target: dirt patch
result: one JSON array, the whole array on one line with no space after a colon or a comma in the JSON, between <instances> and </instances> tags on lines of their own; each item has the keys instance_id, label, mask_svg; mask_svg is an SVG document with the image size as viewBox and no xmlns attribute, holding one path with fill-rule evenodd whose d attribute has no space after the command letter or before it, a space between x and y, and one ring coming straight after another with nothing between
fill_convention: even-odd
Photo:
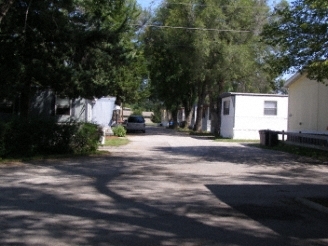
<instances>
[{"instance_id":1,"label":"dirt patch","mask_svg":"<svg viewBox=\"0 0 328 246\"><path fill-rule=\"evenodd\" d=\"M118 139L120 137L116 136L112 135L113 136L106 136L106 140L114 139Z\"/></svg>"}]
</instances>

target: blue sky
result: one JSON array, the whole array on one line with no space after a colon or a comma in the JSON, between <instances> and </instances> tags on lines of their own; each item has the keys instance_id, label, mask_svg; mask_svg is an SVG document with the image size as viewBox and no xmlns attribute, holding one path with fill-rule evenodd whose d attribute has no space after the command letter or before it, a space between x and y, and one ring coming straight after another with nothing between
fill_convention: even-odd
<instances>
[{"instance_id":1,"label":"blue sky","mask_svg":"<svg viewBox=\"0 0 328 246\"><path fill-rule=\"evenodd\" d=\"M155 3L156 4L157 4L162 0L137 0L138 3L144 8L146 8L151 5Z\"/></svg>"}]
</instances>

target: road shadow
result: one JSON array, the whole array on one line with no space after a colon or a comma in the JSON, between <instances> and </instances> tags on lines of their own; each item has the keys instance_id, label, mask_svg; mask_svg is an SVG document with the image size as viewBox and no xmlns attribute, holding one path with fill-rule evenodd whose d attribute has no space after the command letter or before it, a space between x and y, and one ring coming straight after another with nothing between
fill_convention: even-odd
<instances>
[{"instance_id":1,"label":"road shadow","mask_svg":"<svg viewBox=\"0 0 328 246\"><path fill-rule=\"evenodd\" d=\"M289 238L314 239L321 239L327 237L328 219L328 215L314 211L296 202L295 198L306 195L311 197L320 196L328 197L328 185L310 185L303 184L299 185L205 185L219 200L224 202L237 211L271 229L281 236Z\"/></svg>"},{"instance_id":2,"label":"road shadow","mask_svg":"<svg viewBox=\"0 0 328 246\"><path fill-rule=\"evenodd\" d=\"M295 245L294 239L313 240L327 237L323 228L327 228L327 222L316 213L312 214L293 200L293 196L309 191L327 190L328 186L303 186L275 185L279 183L288 182L283 179L288 176L316 179L317 173L307 170L300 165L320 165L318 161L275 151L260 149L243 145L223 145L219 143L207 147L203 141L201 146L155 147L144 156L139 149L130 153L119 153L103 157L83 157L74 159L31 161L23 167L1 170L0 175L0 245L30 245L41 244L76 245L243 245ZM265 182L273 185L219 185L206 182L202 183L202 189L191 189L184 193L177 188L199 183L201 179L206 180L203 174L173 171L168 167L172 165L197 165L201 164L220 166L223 163L241 164L251 166L261 166L265 167L261 172L248 173L234 178L237 182ZM155 137L166 136L183 136L190 138L188 134L165 128L146 128L146 135ZM249 224L253 225L254 221L261 227L268 228L276 233L258 233L252 228L245 230ZM157 184L164 180L173 185L170 189L156 185L162 190L156 191L152 184ZM205 199L210 195L219 201L216 205L211 204ZM274 173L266 167L287 166ZM193 138L209 140L202 137L194 136ZM162 199L165 194L169 200ZM319 226L314 222L321 221ZM237 224L242 221L243 226Z\"/></svg>"},{"instance_id":3,"label":"road shadow","mask_svg":"<svg viewBox=\"0 0 328 246\"><path fill-rule=\"evenodd\" d=\"M251 147L246 144L242 145L223 146L218 143L217 146L192 146L164 147L156 147L153 151L164 152L168 155L179 157L180 156L187 156L197 158L201 161L202 160L208 162L228 162L237 164L258 165L290 165L303 163L315 165L322 165L322 162L318 160L290 154L279 151L258 148L256 147Z\"/></svg>"},{"instance_id":4,"label":"road shadow","mask_svg":"<svg viewBox=\"0 0 328 246\"><path fill-rule=\"evenodd\" d=\"M285 234L277 229L278 235L269 234L261 235L247 231L239 227L234 227L219 223L211 224L189 216L189 212L205 216L228 219L232 221L248 216L253 219L249 211L234 204L231 196L222 196L222 190L226 188L228 192L235 193L237 196L249 191L251 187L243 189L239 185L237 190L233 187L226 187L207 185L208 189L220 199L232 207L223 207L210 205L195 198L200 195L196 190L191 194L187 201L162 201L159 196L155 201L141 193L140 197L124 195L138 193L138 186L125 185L133 179L141 179L147 175L154 175L155 182L161 176L185 183L192 183L199 179L198 175L175 174L163 167L156 165L144 167L144 163L149 161L156 162L156 157L147 159L136 157L99 157L95 158L83 158L68 160L33 162L24 171L29 177L25 179L17 178L21 173L12 174L8 176L1 174L2 179L0 189L0 232L0 245L33 245L37 240L46 246L50 239L52 244L89 245L239 245L293 245L287 237L294 234ZM178 212L177 208L184 210L184 213ZM44 176L41 180L37 175ZM259 218L253 218L261 222Z\"/></svg>"}]
</instances>

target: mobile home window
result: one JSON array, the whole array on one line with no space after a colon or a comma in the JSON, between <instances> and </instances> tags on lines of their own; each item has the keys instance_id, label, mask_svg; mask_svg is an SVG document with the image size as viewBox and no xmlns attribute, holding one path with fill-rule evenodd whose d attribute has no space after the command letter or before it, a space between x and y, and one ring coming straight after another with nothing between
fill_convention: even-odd
<instances>
[{"instance_id":1,"label":"mobile home window","mask_svg":"<svg viewBox=\"0 0 328 246\"><path fill-rule=\"evenodd\" d=\"M70 115L70 102L69 98L56 98L56 115Z\"/></svg>"},{"instance_id":2,"label":"mobile home window","mask_svg":"<svg viewBox=\"0 0 328 246\"><path fill-rule=\"evenodd\" d=\"M277 101L265 101L264 104L264 115L277 115Z\"/></svg>"},{"instance_id":3,"label":"mobile home window","mask_svg":"<svg viewBox=\"0 0 328 246\"><path fill-rule=\"evenodd\" d=\"M227 100L223 102L223 114L225 115L229 115L230 103L231 102Z\"/></svg>"}]
</instances>

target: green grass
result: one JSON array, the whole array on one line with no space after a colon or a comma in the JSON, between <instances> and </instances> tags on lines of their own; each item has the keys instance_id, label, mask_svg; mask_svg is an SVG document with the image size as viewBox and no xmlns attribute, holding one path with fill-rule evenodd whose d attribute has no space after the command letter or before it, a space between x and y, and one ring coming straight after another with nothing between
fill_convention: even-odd
<instances>
[{"instance_id":1,"label":"green grass","mask_svg":"<svg viewBox=\"0 0 328 246\"><path fill-rule=\"evenodd\" d=\"M150 123L146 123L146 126L158 126L159 124L160 123L148 122Z\"/></svg>"},{"instance_id":2,"label":"green grass","mask_svg":"<svg viewBox=\"0 0 328 246\"><path fill-rule=\"evenodd\" d=\"M99 150L94 153L86 154L70 154L44 155L40 155L28 157L16 158L0 158L0 165L3 164L19 162L23 162L37 160L57 159L72 158L86 157L103 155L107 155L109 151L101 151ZM129 140L125 138L112 137L106 139L105 146L118 146L125 145L129 143Z\"/></svg>"},{"instance_id":3,"label":"green grass","mask_svg":"<svg viewBox=\"0 0 328 246\"><path fill-rule=\"evenodd\" d=\"M222 142L230 142L245 143L258 143L261 141L257 140L252 140L242 139L238 139L222 138L216 138L215 141Z\"/></svg>"},{"instance_id":4,"label":"green grass","mask_svg":"<svg viewBox=\"0 0 328 246\"><path fill-rule=\"evenodd\" d=\"M188 128L179 128L181 127L177 128L177 131L180 132L187 133L191 134L193 131Z\"/></svg>"},{"instance_id":5,"label":"green grass","mask_svg":"<svg viewBox=\"0 0 328 246\"><path fill-rule=\"evenodd\" d=\"M57 160L69 158L80 158L97 156L102 155L108 155L108 151L101 151L97 150L95 153L85 154L56 154L50 155L52 154L46 155L39 155L27 157L15 158L0 158L0 165L5 164L16 163L20 163L33 161L48 160Z\"/></svg>"},{"instance_id":6,"label":"green grass","mask_svg":"<svg viewBox=\"0 0 328 246\"><path fill-rule=\"evenodd\" d=\"M105 145L103 146L111 146L116 147L128 144L129 142L130 141L126 138L110 137L112 138L107 138L105 142Z\"/></svg>"},{"instance_id":7,"label":"green grass","mask_svg":"<svg viewBox=\"0 0 328 246\"><path fill-rule=\"evenodd\" d=\"M229 142L246 143L258 143L261 141L259 140L252 140L238 139L224 138L215 136L215 134L210 132L197 132L187 129L178 129L178 131L183 132L189 132L190 135L195 136L206 137L216 140L214 141L223 142Z\"/></svg>"},{"instance_id":8,"label":"green grass","mask_svg":"<svg viewBox=\"0 0 328 246\"><path fill-rule=\"evenodd\" d=\"M190 135L198 136L202 136L215 137L213 133L209 132L197 132L187 129L184 131L188 132L188 130Z\"/></svg>"},{"instance_id":9,"label":"green grass","mask_svg":"<svg viewBox=\"0 0 328 246\"><path fill-rule=\"evenodd\" d=\"M324 162L328 162L328 151L324 150L317 149L305 147L298 146L286 144L280 142L278 145L270 147L271 146L265 146L258 144L254 144L255 147L258 147L268 149L276 150L293 154L301 156L309 157L317 159Z\"/></svg>"}]
</instances>

